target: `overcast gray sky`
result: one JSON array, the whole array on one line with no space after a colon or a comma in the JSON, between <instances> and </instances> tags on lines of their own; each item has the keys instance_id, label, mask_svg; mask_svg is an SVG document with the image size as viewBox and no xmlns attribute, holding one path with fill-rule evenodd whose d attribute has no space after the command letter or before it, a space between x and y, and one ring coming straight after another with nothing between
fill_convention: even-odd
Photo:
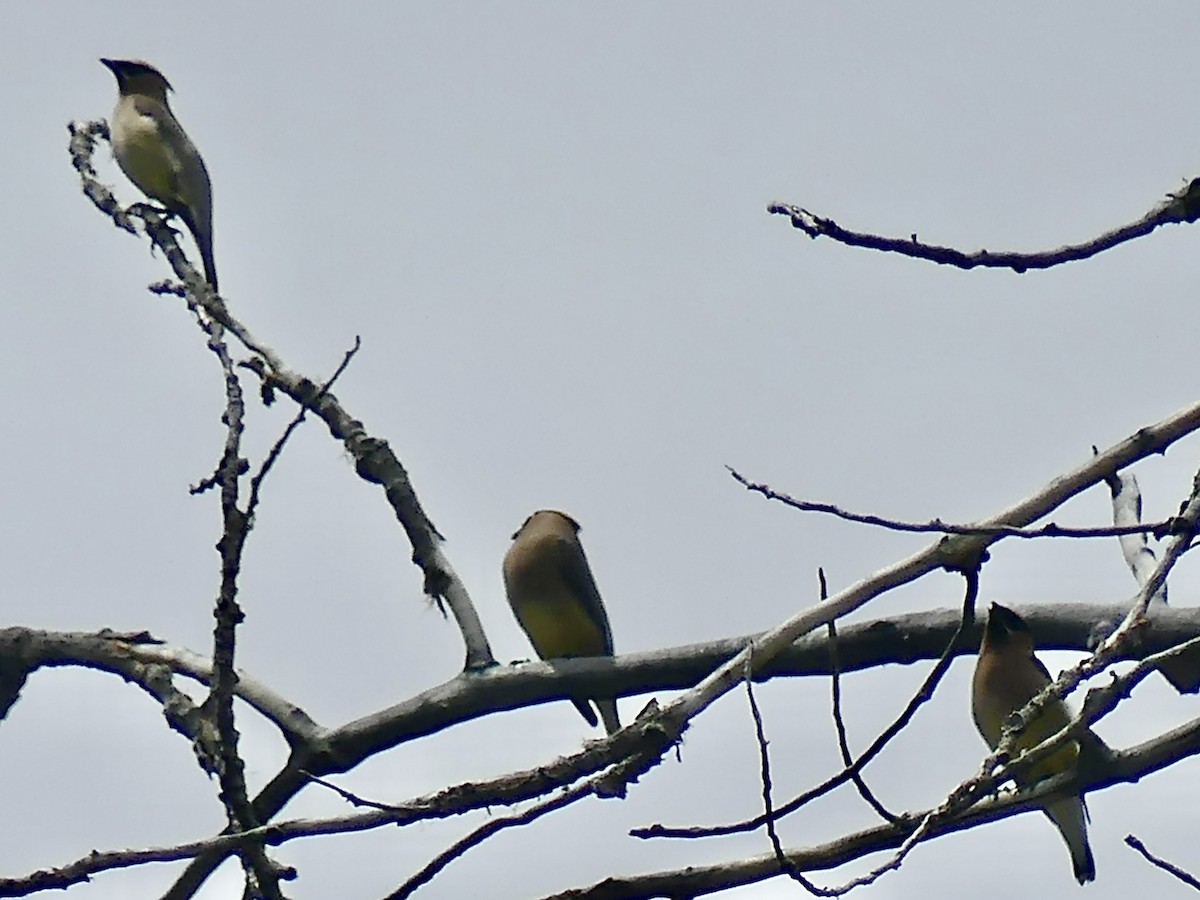
<instances>
[{"instance_id":1,"label":"overcast gray sky","mask_svg":"<svg viewBox=\"0 0 1200 900\"><path fill-rule=\"evenodd\" d=\"M504 661L531 655L504 601L499 569L511 533L534 508L558 507L576 516L622 652L763 630L814 601L818 565L835 591L925 542L788 511L736 486L725 465L794 495L909 519L972 520L1013 502L1101 447L1195 400L1195 291L1200 279L1195 230L1175 226L1095 259L1046 272L960 271L807 239L765 205L791 201L855 227L974 249L1039 249L1079 240L1132 218L1200 171L1195 95L1200 7L1193 2L584 4L118 4L75 2L6 5L0 47L10 71L0 90L8 138L0 146L6 205L0 249L3 396L5 623L71 630L148 629L169 642L207 652L218 576L216 498L186 491L213 469L223 439L220 371L181 304L144 291L168 267L90 208L68 163L66 122L109 116L116 87L97 57L145 57L175 84L174 109L205 156L214 184L215 246L222 287L234 312L296 369L320 379L360 334L365 342L337 394L403 460ZM378 489L362 482L321 425L300 431L272 478L246 556L239 664L332 726L451 678L463 660L458 632L427 605L403 534ZM92 850L196 840L223 826L216 789L143 693L98 672L38 672L0 729L0 790L6 812L2 875L65 863ZM681 752L616 803L589 802L483 845L439 875L424 896L524 898L625 874L765 853L763 834L706 843L639 843L623 835L633 825L728 822L758 808L756 749L740 692L701 716ZM384 802L545 761L594 736L565 702L477 721L392 751L337 780ZM931 843L865 893L876 898L926 898L987 872L974 897L1074 892L1066 850L1043 817L1028 815ZM1120 843L1131 830L1161 854L1197 869L1195 794L1197 760L1089 799L1098 876L1089 898L1185 895ZM290 844L277 855L300 869L293 898L381 897L482 817ZM903 739L869 773L894 808L924 808L973 771L985 752L969 718L965 658ZM1135 588L1114 542L1000 545L984 572L981 600L1019 604L1127 599ZM790 682L762 689L781 798L823 780L837 765L824 682ZM847 720L860 750L899 709L926 669L913 667L847 678ZM1196 713L1153 678L1101 732L1122 747ZM1170 515L1191 481L1195 440L1138 467L1149 517ZM854 795L839 793L782 826L788 844L820 843L872 819ZM158 866L101 876L70 897L156 896L179 870ZM942 575L870 605L866 617L959 603L960 580ZM261 786L285 757L269 728L242 718L251 787ZM293 408L251 408L249 446L261 458ZM1105 490L1074 500L1056 521L1103 525L1111 515ZM346 811L328 791L309 789L286 809L287 817ZM1171 584L1174 603L1192 604L1198 568L1186 559ZM227 865L202 896L235 897L240 873ZM795 896L795 887L778 881L728 894L741 898ZM103 154L102 175L127 203L141 198ZM630 719L646 697L621 701Z\"/></svg>"}]
</instances>

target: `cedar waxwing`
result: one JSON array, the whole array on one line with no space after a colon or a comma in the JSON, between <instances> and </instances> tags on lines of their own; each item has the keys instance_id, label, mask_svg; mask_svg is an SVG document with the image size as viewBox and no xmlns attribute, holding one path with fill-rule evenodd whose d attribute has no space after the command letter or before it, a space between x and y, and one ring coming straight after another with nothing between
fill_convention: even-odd
<instances>
[{"instance_id":1,"label":"cedar waxwing","mask_svg":"<svg viewBox=\"0 0 1200 900\"><path fill-rule=\"evenodd\" d=\"M147 196L162 203L168 212L181 218L196 240L208 283L217 292L217 278L212 247L212 213L210 180L201 156L172 113L168 103L169 82L157 69L142 61L100 59L116 76L119 94L110 125L111 144L117 163L129 179Z\"/></svg>"},{"instance_id":2,"label":"cedar waxwing","mask_svg":"<svg viewBox=\"0 0 1200 900\"><path fill-rule=\"evenodd\" d=\"M572 518L558 511L540 510L530 516L513 536L513 542L503 561L503 574L507 597L517 619L539 656L544 659L613 655L613 643L606 613L577 533L580 527ZM608 734L613 734L621 728L614 699L593 699ZM573 703L590 725L597 725L596 717L585 699L573 699Z\"/></svg>"},{"instance_id":3,"label":"cedar waxwing","mask_svg":"<svg viewBox=\"0 0 1200 900\"><path fill-rule=\"evenodd\" d=\"M1033 637L1026 624L1014 611L993 602L990 609L973 677L972 694L972 711L977 728L989 746L994 749L1000 742L1003 725L1008 717L1019 710L1052 680L1047 668L1035 657ZM1086 810L1082 797L1068 796L1045 803L1043 809L1062 835L1070 851L1076 880L1082 884L1095 879L1095 866L1087 835ZM1056 699L1044 707L1014 742L1014 754L1033 747L1068 725L1072 717L1064 700ZM1019 787L1026 787L1073 768L1078 760L1079 746L1071 742L1024 773L1017 781Z\"/></svg>"}]
</instances>

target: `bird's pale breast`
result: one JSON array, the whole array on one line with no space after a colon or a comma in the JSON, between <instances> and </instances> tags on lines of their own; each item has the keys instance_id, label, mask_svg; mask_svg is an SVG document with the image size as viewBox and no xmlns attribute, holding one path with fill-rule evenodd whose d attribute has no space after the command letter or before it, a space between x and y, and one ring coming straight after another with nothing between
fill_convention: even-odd
<instances>
[{"instance_id":1,"label":"bird's pale breast","mask_svg":"<svg viewBox=\"0 0 1200 900\"><path fill-rule=\"evenodd\" d=\"M179 203L177 166L174 159L166 152L157 122L151 117L130 110L114 115L113 128L114 153L122 169L144 194L168 205Z\"/></svg>"}]
</instances>

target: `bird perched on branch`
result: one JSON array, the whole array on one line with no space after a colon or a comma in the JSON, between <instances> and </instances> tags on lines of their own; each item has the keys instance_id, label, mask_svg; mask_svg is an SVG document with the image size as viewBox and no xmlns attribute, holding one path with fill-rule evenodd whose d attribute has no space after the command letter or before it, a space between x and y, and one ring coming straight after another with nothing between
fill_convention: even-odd
<instances>
[{"instance_id":1,"label":"bird perched on branch","mask_svg":"<svg viewBox=\"0 0 1200 900\"><path fill-rule=\"evenodd\" d=\"M116 161L124 173L146 196L163 204L168 212L181 218L196 240L207 280L215 293L218 289L212 242L212 210L210 181L203 159L174 116L168 104L169 81L155 68L143 61L100 59L116 76L119 94L110 125L111 142Z\"/></svg>"},{"instance_id":2,"label":"bird perched on branch","mask_svg":"<svg viewBox=\"0 0 1200 900\"><path fill-rule=\"evenodd\" d=\"M999 745L1005 721L1052 681L1048 671L1034 654L1034 639L1026 623L1012 610L993 602L990 609L973 677L972 710L977 729L993 750ZM1095 866L1087 834L1087 813L1082 797L1068 796L1044 802L1044 811L1060 832L1070 851L1076 880L1082 884L1095 879ZM1043 707L1016 739L1013 748L1015 754L1033 747L1067 726L1073 718L1062 698L1056 698ZM1019 787L1029 787L1040 781L1075 768L1080 753L1077 742L1069 742L1016 779Z\"/></svg>"},{"instance_id":3,"label":"bird perched on branch","mask_svg":"<svg viewBox=\"0 0 1200 900\"><path fill-rule=\"evenodd\" d=\"M503 575L508 601L519 623L541 659L613 655L613 643L607 615L578 536L579 524L566 514L551 510L540 510L531 515L513 536L513 542L503 561ZM609 698L590 698L595 704L608 734L613 734L621 728L614 699ZM596 726L597 720L587 700L576 698L572 702L590 725Z\"/></svg>"}]
</instances>

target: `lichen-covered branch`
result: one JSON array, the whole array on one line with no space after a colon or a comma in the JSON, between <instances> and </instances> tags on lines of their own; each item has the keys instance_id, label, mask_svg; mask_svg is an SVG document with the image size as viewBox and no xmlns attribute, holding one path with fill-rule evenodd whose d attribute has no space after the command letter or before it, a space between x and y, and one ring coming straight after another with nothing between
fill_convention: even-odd
<instances>
[{"instance_id":1,"label":"lichen-covered branch","mask_svg":"<svg viewBox=\"0 0 1200 900\"><path fill-rule=\"evenodd\" d=\"M448 605L465 640L467 669L481 669L496 663L480 621L464 585L442 551L441 536L421 506L406 471L386 441L369 435L362 422L352 417L333 394L287 367L281 357L232 316L224 300L215 294L187 260L165 219L151 210L139 209L135 215L142 220L148 235L165 256L179 279L185 284L188 303L199 306L263 362L256 369L271 390L279 390L318 416L354 459L359 477L381 486L413 549L412 558L424 574L424 590L429 596ZM130 214L121 208L109 188L98 181L92 162L97 140L108 136L104 122L71 123L69 151L86 196L118 225L135 234ZM181 294L178 288L162 284L160 292Z\"/></svg>"}]
</instances>

